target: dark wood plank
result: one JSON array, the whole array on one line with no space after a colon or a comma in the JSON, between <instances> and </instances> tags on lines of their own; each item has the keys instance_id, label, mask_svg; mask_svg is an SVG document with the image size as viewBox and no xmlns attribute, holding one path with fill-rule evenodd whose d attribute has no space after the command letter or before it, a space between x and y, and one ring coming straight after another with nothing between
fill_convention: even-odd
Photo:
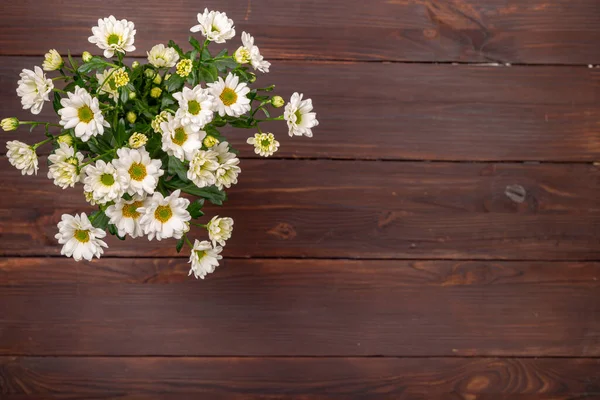
<instances>
[{"instance_id":1,"label":"dark wood plank","mask_svg":"<svg viewBox=\"0 0 600 400\"><path fill-rule=\"evenodd\" d=\"M23 260L24 272L48 278L49 284L37 286L35 278L19 279L18 264L1 263L0 355L77 355L324 356L600 356L600 263L512 262L508 263L298 260L228 260L207 280L200 282L185 278L185 260L102 260L91 265L69 266L65 259L38 260L35 270ZM54 285L50 274L63 266L65 270ZM141 281L158 284L121 283ZM117 273L129 276L115 279ZM73 277L60 278L69 272Z\"/></svg>"},{"instance_id":2,"label":"dark wood plank","mask_svg":"<svg viewBox=\"0 0 600 400\"><path fill-rule=\"evenodd\" d=\"M119 398L144 398L195 399L199 398L222 399L322 399L326 398L347 399L377 398L382 399L478 399L482 398L557 399L587 398L600 395L600 383L597 372L600 367L600 359L497 359L431 358L425 359L287 358L57 358L0 357L0 391L5 399L78 398L82 399Z\"/></svg>"},{"instance_id":3,"label":"dark wood plank","mask_svg":"<svg viewBox=\"0 0 600 400\"><path fill-rule=\"evenodd\" d=\"M598 128L600 117L600 69L568 67L510 67L395 64L307 63L279 62L263 82L274 82L286 98L296 89L313 98L320 123L313 138L289 138L284 123L272 123L264 126L276 134L282 145L276 157L342 158L359 159L475 160L597 161L600 157L600 132ZM41 63L41 58L0 56L0 116L17 116L25 120L33 118L29 112L21 110L20 102L15 93L20 70ZM225 133L245 157L255 157L253 150L244 140L254 132L228 129ZM17 138L32 142L42 139L43 131L31 134L24 130L2 134L6 140ZM57 121L52 108L48 103L40 119Z\"/></svg>"},{"instance_id":4,"label":"dark wood plank","mask_svg":"<svg viewBox=\"0 0 600 400\"><path fill-rule=\"evenodd\" d=\"M236 221L233 237L227 244L225 255L232 257L400 258L523 259L596 260L600 258L600 212L598 201L600 190L600 167L591 165L542 164L538 165L508 164L415 163L287 160L243 160L239 184L229 191L230 199L224 207L207 207L207 219L216 214L233 217ZM0 198L0 225L1 255L58 255L61 247L55 242L56 224L63 213L74 213L92 210L80 193L81 187L64 191L52 184L43 171L36 177L23 177L3 159L0 165L0 179L3 183L3 194ZM144 239L120 241L110 237L107 253L113 256L177 256L173 240L149 242ZM522 187L526 194L522 199L509 193L515 187ZM193 230L199 238L206 237L206 232Z\"/></svg>"},{"instance_id":5,"label":"dark wood plank","mask_svg":"<svg viewBox=\"0 0 600 400\"><path fill-rule=\"evenodd\" d=\"M111 14L134 21L137 29L135 54L142 55L154 44L174 39L180 42L187 40L190 27L196 23L195 15L205 7L226 11L235 22L239 33L245 30L256 36L259 45L267 58L435 61L491 61L531 63L587 64L600 62L600 51L597 44L600 40L600 11L595 0L580 0L575 2L567 0L514 0L509 3L504 0L397 0L370 2L356 0L304 1L300 4L291 0L251 0L242 2L233 0L209 0L201 3L191 0L174 1L166 10L163 2L156 0L132 1L106 0L100 5L94 3L53 0L40 3L27 1L5 3L0 18L0 53L5 54L42 54L52 47L64 52L69 48L76 53L96 49L86 41L97 19ZM27 26L23 25L23 16L27 16ZM237 46L237 39L230 47Z\"/></svg>"}]
</instances>

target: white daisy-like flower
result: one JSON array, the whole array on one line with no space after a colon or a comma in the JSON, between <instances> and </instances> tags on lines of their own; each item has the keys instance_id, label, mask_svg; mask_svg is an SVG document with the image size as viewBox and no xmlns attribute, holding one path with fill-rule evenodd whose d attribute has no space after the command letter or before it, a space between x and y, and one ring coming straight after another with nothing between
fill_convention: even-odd
<instances>
[{"instance_id":1,"label":"white daisy-like flower","mask_svg":"<svg viewBox=\"0 0 600 400\"><path fill-rule=\"evenodd\" d=\"M176 50L170 47L167 47L163 44L158 44L153 47L147 54L149 63L158 68L164 67L169 68L174 67L177 63L179 59L179 55Z\"/></svg>"},{"instance_id":2,"label":"white daisy-like flower","mask_svg":"<svg viewBox=\"0 0 600 400\"><path fill-rule=\"evenodd\" d=\"M190 163L187 174L187 178L193 182L197 187L201 188L213 185L216 183L216 172L219 167L219 163L217 157L217 153L211 150L197 150L195 153Z\"/></svg>"},{"instance_id":3,"label":"white daisy-like flower","mask_svg":"<svg viewBox=\"0 0 600 400\"><path fill-rule=\"evenodd\" d=\"M127 184L127 193L131 195L153 194L158 183L159 177L164 174L164 170L160 169L162 164L160 160L151 159L149 154L144 147L137 149L121 148L117 150L117 158L112 161L113 165L117 168L119 175L125 177Z\"/></svg>"},{"instance_id":4,"label":"white daisy-like flower","mask_svg":"<svg viewBox=\"0 0 600 400\"><path fill-rule=\"evenodd\" d=\"M136 33L134 23L126 20L117 20L112 14L110 17L98 20L98 26L92 28L93 36L88 37L88 41L97 45L100 49L104 50L104 55L107 59L113 57L115 52L125 53L135 51L134 41L134 37Z\"/></svg>"},{"instance_id":5,"label":"white daisy-like flower","mask_svg":"<svg viewBox=\"0 0 600 400\"><path fill-rule=\"evenodd\" d=\"M154 193L147 206L138 208L138 212L142 214L140 218L140 223L149 240L152 240L155 236L158 241L163 239L170 238L180 239L184 233L189 230L189 223L191 217L187 209L190 203L187 199L180 197L180 190L176 190L169 196L165 197L159 192Z\"/></svg>"},{"instance_id":6,"label":"white daisy-like flower","mask_svg":"<svg viewBox=\"0 0 600 400\"><path fill-rule=\"evenodd\" d=\"M90 261L94 256L99 258L103 253L103 247L108 247L106 243L101 239L106 236L106 232L101 229L93 227L86 214L82 213L79 215L72 216L67 214L63 214L61 220L58 224L59 233L54 236L62 246L61 254L69 257L73 257L75 261L79 261L83 259Z\"/></svg>"},{"instance_id":7,"label":"white daisy-like flower","mask_svg":"<svg viewBox=\"0 0 600 400\"><path fill-rule=\"evenodd\" d=\"M93 136L104 134L104 127L110 127L109 123L105 120L99 106L99 102L97 98L93 97L83 88L77 86L74 93L68 92L68 98L61 99L62 109L57 111L61 118L60 124L66 129L74 128L76 136L80 138L83 142L87 142Z\"/></svg>"},{"instance_id":8,"label":"white daisy-like flower","mask_svg":"<svg viewBox=\"0 0 600 400\"><path fill-rule=\"evenodd\" d=\"M213 110L215 102L213 97L208 90L203 89L199 84L192 89L184 87L182 92L173 93L173 97L179 102L179 108L175 116L181 120L183 125L189 125L195 131L202 129L205 125L213 120Z\"/></svg>"},{"instance_id":9,"label":"white daisy-like flower","mask_svg":"<svg viewBox=\"0 0 600 400\"><path fill-rule=\"evenodd\" d=\"M210 41L218 43L223 43L235 36L234 22L227 17L226 13L215 11L209 11L206 7L203 13L198 13L197 17L199 24L192 27L190 32L200 32Z\"/></svg>"},{"instance_id":10,"label":"white daisy-like flower","mask_svg":"<svg viewBox=\"0 0 600 400\"><path fill-rule=\"evenodd\" d=\"M38 159L35 150L30 146L25 143L18 141L7 141L7 154L10 164L20 170L21 170L22 175L28 175L37 174L38 168Z\"/></svg>"},{"instance_id":11,"label":"white daisy-like flower","mask_svg":"<svg viewBox=\"0 0 600 400\"><path fill-rule=\"evenodd\" d=\"M217 155L217 160L219 165L215 173L216 180L215 184L221 191L224 187L229 188L234 184L237 184L238 180L237 178L241 170L238 165L240 161L235 154L229 151L229 142L223 142L211 148L209 151L214 151Z\"/></svg>"},{"instance_id":12,"label":"white daisy-like flower","mask_svg":"<svg viewBox=\"0 0 600 400\"><path fill-rule=\"evenodd\" d=\"M118 89L115 82L114 75L116 68L111 68L105 70L101 73L96 74L96 78L101 86L99 92L102 94L108 94L110 98L116 101L118 99L119 95Z\"/></svg>"},{"instance_id":13,"label":"white daisy-like flower","mask_svg":"<svg viewBox=\"0 0 600 400\"><path fill-rule=\"evenodd\" d=\"M119 198L124 194L128 184L126 177L118 173L116 168L113 165L102 160L99 160L94 164L84 167L83 171L85 175L84 181L84 190L93 193L94 201L99 204L104 204L108 202L113 201Z\"/></svg>"},{"instance_id":14,"label":"white daisy-like flower","mask_svg":"<svg viewBox=\"0 0 600 400\"><path fill-rule=\"evenodd\" d=\"M206 132L202 131L195 132L190 125L183 125L181 119L170 116L169 119L161 124L161 129L163 133L162 138L162 150L182 161L186 160L190 161L193 157L195 152L201 148Z\"/></svg>"},{"instance_id":15,"label":"white daisy-like flower","mask_svg":"<svg viewBox=\"0 0 600 400\"><path fill-rule=\"evenodd\" d=\"M30 109L32 113L36 115L40 113L43 107L45 101L49 101L49 95L55 87L51 79L48 79L43 71L40 67L35 66L34 71L26 69L23 69L20 75L20 79L18 82L17 94L21 99L23 109Z\"/></svg>"},{"instance_id":16,"label":"white daisy-like flower","mask_svg":"<svg viewBox=\"0 0 600 400\"><path fill-rule=\"evenodd\" d=\"M206 225L209 235L210 239L215 247L217 243L222 246L225 246L225 242L231 238L233 227L234 222L232 218L220 218L216 216L211 219L211 221Z\"/></svg>"},{"instance_id":17,"label":"white daisy-like flower","mask_svg":"<svg viewBox=\"0 0 600 400\"><path fill-rule=\"evenodd\" d=\"M204 279L207 274L212 273L219 264L219 260L223 259L220 254L223 248L220 246L213 247L209 241L201 241L195 240L193 248L190 256L189 263L191 263L191 267L188 276L193 273L196 279L200 278Z\"/></svg>"},{"instance_id":18,"label":"white daisy-like flower","mask_svg":"<svg viewBox=\"0 0 600 400\"><path fill-rule=\"evenodd\" d=\"M243 64L250 63L254 69L268 74L271 63L265 60L261 54L259 49L254 43L254 39L251 35L246 32L242 32L242 42L243 46L239 47L234 54L234 58L238 63Z\"/></svg>"},{"instance_id":19,"label":"white daisy-like flower","mask_svg":"<svg viewBox=\"0 0 600 400\"><path fill-rule=\"evenodd\" d=\"M302 100L303 95L296 92L292 95L290 102L285 107L284 117L287 122L290 137L294 135L299 136L304 135L308 137L312 137L312 128L318 126L318 121L316 118L316 112L311 112L313 109L312 100L310 99Z\"/></svg>"},{"instance_id":20,"label":"white daisy-like flower","mask_svg":"<svg viewBox=\"0 0 600 400\"><path fill-rule=\"evenodd\" d=\"M48 178L54 180L54 184L64 189L70 187L74 187L76 183L80 181L82 173L78 172L78 166L83 162L84 156L79 152L75 153L74 148L64 142L60 144L58 149L48 157L50 163L48 175Z\"/></svg>"},{"instance_id":21,"label":"white daisy-like flower","mask_svg":"<svg viewBox=\"0 0 600 400\"><path fill-rule=\"evenodd\" d=\"M246 95L251 91L245 82L239 82L239 76L229 73L225 80L221 77L216 81L208 84L210 92L214 98L215 111L221 116L230 115L228 116L238 117L246 113L251 110L250 101Z\"/></svg>"},{"instance_id":22,"label":"white daisy-like flower","mask_svg":"<svg viewBox=\"0 0 600 400\"><path fill-rule=\"evenodd\" d=\"M140 208L149 206L149 200L145 197L135 195L132 200L118 199L115 204L108 207L105 212L110 219L110 224L114 224L117 227L119 236L123 237L127 234L134 238L143 236L143 229L140 223L140 218L142 214L137 210Z\"/></svg>"},{"instance_id":23,"label":"white daisy-like flower","mask_svg":"<svg viewBox=\"0 0 600 400\"><path fill-rule=\"evenodd\" d=\"M266 157L272 156L278 149L280 144L275 138L272 133L256 133L254 136L247 139L248 144L254 145L255 149L255 153L261 156Z\"/></svg>"},{"instance_id":24,"label":"white daisy-like flower","mask_svg":"<svg viewBox=\"0 0 600 400\"><path fill-rule=\"evenodd\" d=\"M54 71L59 69L63 66L64 62L57 50L52 49L47 53L45 55L45 59L42 66L45 71Z\"/></svg>"}]
</instances>

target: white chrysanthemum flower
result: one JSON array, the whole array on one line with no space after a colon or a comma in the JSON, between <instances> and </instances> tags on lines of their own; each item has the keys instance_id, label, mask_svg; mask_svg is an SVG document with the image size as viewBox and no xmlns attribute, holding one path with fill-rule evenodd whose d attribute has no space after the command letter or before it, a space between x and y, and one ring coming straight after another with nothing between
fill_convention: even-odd
<instances>
[{"instance_id":1,"label":"white chrysanthemum flower","mask_svg":"<svg viewBox=\"0 0 600 400\"><path fill-rule=\"evenodd\" d=\"M145 197L135 195L132 200L118 199L115 204L108 207L105 212L110 219L110 223L115 225L117 227L119 236L123 237L127 234L134 238L143 236L143 229L140 223L140 218L142 214L137 210L140 208L149 206L149 200Z\"/></svg>"},{"instance_id":2,"label":"white chrysanthemum flower","mask_svg":"<svg viewBox=\"0 0 600 400\"><path fill-rule=\"evenodd\" d=\"M177 158L182 161L186 160L190 161L194 157L194 153L202 147L202 142L206 134L204 131L195 132L190 125L183 125L181 119L177 118L169 117L168 121L161 123L161 129L163 133L162 138L162 150L168 154Z\"/></svg>"},{"instance_id":3,"label":"white chrysanthemum flower","mask_svg":"<svg viewBox=\"0 0 600 400\"><path fill-rule=\"evenodd\" d=\"M311 128L316 127L318 123L315 112L311 112L313 109L312 100L310 99L302 100L303 95L296 92L292 96L290 101L285 108L284 117L288 125L290 138L292 135L300 136L304 135L308 137L312 137L312 132Z\"/></svg>"},{"instance_id":4,"label":"white chrysanthemum flower","mask_svg":"<svg viewBox=\"0 0 600 400\"><path fill-rule=\"evenodd\" d=\"M219 165L215 173L216 180L215 185L222 191L223 187L230 188L233 184L237 184L238 180L237 178L241 170L238 165L240 161L235 154L229 151L229 142L223 142L211 148L209 151L213 151L217 154L217 158Z\"/></svg>"},{"instance_id":5,"label":"white chrysanthemum flower","mask_svg":"<svg viewBox=\"0 0 600 400\"><path fill-rule=\"evenodd\" d=\"M177 63L179 59L179 55L176 50L170 47L167 47L163 44L158 44L153 47L147 54L149 63L158 68L164 67L169 68L174 67Z\"/></svg>"},{"instance_id":6,"label":"white chrysanthemum flower","mask_svg":"<svg viewBox=\"0 0 600 400\"><path fill-rule=\"evenodd\" d=\"M220 254L222 250L222 246L217 246L213 247L209 241L201 241L195 240L195 242L190 256L189 263L191 263L191 267L188 276L193 273L196 279L200 278L203 279L207 274L212 273L219 264L219 260L223 259Z\"/></svg>"},{"instance_id":7,"label":"white chrysanthemum flower","mask_svg":"<svg viewBox=\"0 0 600 400\"><path fill-rule=\"evenodd\" d=\"M127 193L131 195L143 195L144 193L153 194L158 183L159 177L164 174L164 170L160 169L162 164L160 160L155 160L151 159L149 154L143 147L138 149L121 148L117 150L117 158L112 161L114 165L117 169L119 174L125 178L127 182Z\"/></svg>"},{"instance_id":8,"label":"white chrysanthemum flower","mask_svg":"<svg viewBox=\"0 0 600 400\"><path fill-rule=\"evenodd\" d=\"M88 41L97 45L100 49L104 50L104 55L107 59L113 57L115 52L125 53L135 51L134 41L134 37L136 33L134 23L126 20L117 20L112 14L110 17L98 20L98 26L92 28L93 36L88 37Z\"/></svg>"},{"instance_id":9,"label":"white chrysanthemum flower","mask_svg":"<svg viewBox=\"0 0 600 400\"><path fill-rule=\"evenodd\" d=\"M215 172L219 167L219 163L217 157L217 153L211 150L203 151L205 150L198 150L193 156L192 160L191 160L187 174L187 178L193 182L197 187L201 188L213 185L216 183L216 177Z\"/></svg>"},{"instance_id":10,"label":"white chrysanthemum flower","mask_svg":"<svg viewBox=\"0 0 600 400\"><path fill-rule=\"evenodd\" d=\"M198 85L192 89L184 87L182 92L173 93L173 97L179 102L179 108L175 117L182 120L182 124L191 126L194 131L200 131L205 125L213 120L214 97L205 89Z\"/></svg>"},{"instance_id":11,"label":"white chrysanthemum flower","mask_svg":"<svg viewBox=\"0 0 600 400\"><path fill-rule=\"evenodd\" d=\"M119 95L118 89L115 82L114 75L116 68L111 68L105 70L101 73L96 74L96 79L97 77L98 82L101 86L99 92L102 94L108 94L111 99L115 101L118 99Z\"/></svg>"},{"instance_id":12,"label":"white chrysanthemum flower","mask_svg":"<svg viewBox=\"0 0 600 400\"><path fill-rule=\"evenodd\" d=\"M225 246L225 242L231 238L233 227L234 222L232 218L220 218L216 216L211 219L211 221L206 225L209 235L210 239L214 247L218 242L221 246Z\"/></svg>"},{"instance_id":13,"label":"white chrysanthemum flower","mask_svg":"<svg viewBox=\"0 0 600 400\"><path fill-rule=\"evenodd\" d=\"M47 79L45 74L41 68L35 65L34 70L23 69L20 75L20 79L18 82L17 94L21 99L23 109L30 109L32 113L36 115L40 113L43 107L45 101L49 101L49 95L54 88L54 85L51 79Z\"/></svg>"},{"instance_id":14,"label":"white chrysanthemum flower","mask_svg":"<svg viewBox=\"0 0 600 400\"><path fill-rule=\"evenodd\" d=\"M254 45L254 39L251 35L246 32L242 32L242 42L243 46L239 47L234 54L234 58L238 63L243 64L250 63L254 69L268 74L271 63L265 60L263 56L262 56L258 47Z\"/></svg>"},{"instance_id":15,"label":"white chrysanthemum flower","mask_svg":"<svg viewBox=\"0 0 600 400\"><path fill-rule=\"evenodd\" d=\"M63 67L64 62L57 50L52 49L47 53L45 55L45 59L42 66L45 71L54 71L59 69Z\"/></svg>"},{"instance_id":16,"label":"white chrysanthemum flower","mask_svg":"<svg viewBox=\"0 0 600 400\"><path fill-rule=\"evenodd\" d=\"M75 128L75 135L80 138L83 142L87 142L92 136L101 135L104 133L104 127L110 127L109 123L105 120L99 106L99 102L97 98L93 97L83 88L77 86L74 93L68 93L68 98L61 99L62 109L58 110L58 113L61 117L60 125L67 129Z\"/></svg>"},{"instance_id":17,"label":"white chrysanthemum flower","mask_svg":"<svg viewBox=\"0 0 600 400\"><path fill-rule=\"evenodd\" d=\"M7 141L7 154L10 164L20 170L21 170L22 175L28 174L27 175L37 174L38 168L38 159L35 150L30 146L25 143L18 141Z\"/></svg>"},{"instance_id":18,"label":"white chrysanthemum flower","mask_svg":"<svg viewBox=\"0 0 600 400\"><path fill-rule=\"evenodd\" d=\"M50 163L48 175L48 178L54 180L54 184L64 189L70 187L74 187L76 183L80 181L82 173L78 172L78 166L83 162L84 156L79 152L75 153L74 148L63 142L55 152L48 157Z\"/></svg>"},{"instance_id":19,"label":"white chrysanthemum flower","mask_svg":"<svg viewBox=\"0 0 600 400\"><path fill-rule=\"evenodd\" d=\"M229 73L225 80L221 77L217 81L208 84L210 92L214 98L215 111L221 116L230 115L228 116L238 117L246 113L251 110L250 101L246 95L251 91L245 82L239 82L239 76Z\"/></svg>"},{"instance_id":20,"label":"white chrysanthemum flower","mask_svg":"<svg viewBox=\"0 0 600 400\"><path fill-rule=\"evenodd\" d=\"M73 216L67 214L63 214L61 220L58 224L59 233L54 236L63 247L60 253L69 257L73 257L75 261L79 261L83 259L90 261L94 256L99 258L103 253L103 247L108 247L106 243L101 239L106 236L106 232L101 229L93 227L86 214L82 214Z\"/></svg>"},{"instance_id":21,"label":"white chrysanthemum flower","mask_svg":"<svg viewBox=\"0 0 600 400\"><path fill-rule=\"evenodd\" d=\"M104 204L108 202L113 201L119 198L124 194L128 184L126 177L122 176L113 165L102 160L99 160L94 164L86 166L83 170L85 177L83 181L85 185L83 190L93 193L94 201L99 204Z\"/></svg>"},{"instance_id":22,"label":"white chrysanthemum flower","mask_svg":"<svg viewBox=\"0 0 600 400\"><path fill-rule=\"evenodd\" d=\"M197 17L199 24L192 27L190 32L200 32L210 41L218 43L223 43L235 36L234 22L227 17L226 13L215 11L209 11L206 7L203 13L198 13Z\"/></svg>"},{"instance_id":23,"label":"white chrysanthemum flower","mask_svg":"<svg viewBox=\"0 0 600 400\"><path fill-rule=\"evenodd\" d=\"M280 143L277 141L272 133L256 133L254 136L247 139L248 144L254 145L255 149L255 153L259 155L264 157L268 157L274 154L278 150Z\"/></svg>"},{"instance_id":24,"label":"white chrysanthemum flower","mask_svg":"<svg viewBox=\"0 0 600 400\"><path fill-rule=\"evenodd\" d=\"M176 190L169 196L165 197L159 192L154 193L147 206L138 208L138 212L142 214L140 218L140 223L150 241L155 237L159 241L163 239L170 238L180 239L184 233L189 230L188 222L192 219L187 209L190 203L187 199L180 197L180 190Z\"/></svg>"}]
</instances>

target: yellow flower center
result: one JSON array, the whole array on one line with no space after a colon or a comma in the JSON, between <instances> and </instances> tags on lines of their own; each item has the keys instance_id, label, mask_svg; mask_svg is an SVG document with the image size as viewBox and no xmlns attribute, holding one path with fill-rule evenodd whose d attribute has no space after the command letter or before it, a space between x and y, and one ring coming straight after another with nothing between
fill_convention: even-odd
<instances>
[{"instance_id":1,"label":"yellow flower center","mask_svg":"<svg viewBox=\"0 0 600 400\"><path fill-rule=\"evenodd\" d=\"M296 120L296 124L300 124L302 120L302 113L301 115L300 110L298 110L295 112Z\"/></svg>"},{"instance_id":2,"label":"yellow flower center","mask_svg":"<svg viewBox=\"0 0 600 400\"><path fill-rule=\"evenodd\" d=\"M78 116L79 120L85 123L88 123L93 119L94 115L91 109L88 105L84 105L78 109Z\"/></svg>"},{"instance_id":3,"label":"yellow flower center","mask_svg":"<svg viewBox=\"0 0 600 400\"><path fill-rule=\"evenodd\" d=\"M129 174L132 179L138 181L142 181L147 175L147 171L145 165L144 165L140 163L132 163L128 171Z\"/></svg>"},{"instance_id":4,"label":"yellow flower center","mask_svg":"<svg viewBox=\"0 0 600 400\"><path fill-rule=\"evenodd\" d=\"M238 96L236 92L232 89L228 87L225 87L223 91L219 97L225 106L229 106L235 103L236 103Z\"/></svg>"},{"instance_id":5,"label":"yellow flower center","mask_svg":"<svg viewBox=\"0 0 600 400\"><path fill-rule=\"evenodd\" d=\"M166 223L172 216L172 211L169 205L165 206L158 206L155 212L155 218L161 222L162 223Z\"/></svg>"},{"instance_id":6,"label":"yellow flower center","mask_svg":"<svg viewBox=\"0 0 600 400\"><path fill-rule=\"evenodd\" d=\"M172 134L172 139L173 143L180 146L185 143L188 137L188 136L185 131L184 128L180 127L175 130L175 132L173 136Z\"/></svg>"},{"instance_id":7,"label":"yellow flower center","mask_svg":"<svg viewBox=\"0 0 600 400\"><path fill-rule=\"evenodd\" d=\"M121 39L122 38L118 35L113 33L114 34L110 34L107 38L107 41L108 45L118 45Z\"/></svg>"},{"instance_id":8,"label":"yellow flower center","mask_svg":"<svg viewBox=\"0 0 600 400\"><path fill-rule=\"evenodd\" d=\"M141 213L137 212L137 208L141 207L144 203L141 201L136 201L131 204L128 204L123 207L122 212L123 216L129 218L137 219L140 215L140 214Z\"/></svg>"},{"instance_id":9,"label":"yellow flower center","mask_svg":"<svg viewBox=\"0 0 600 400\"><path fill-rule=\"evenodd\" d=\"M76 166L78 165L79 161L76 157L70 157L65 160L68 164L70 164Z\"/></svg>"},{"instance_id":10,"label":"yellow flower center","mask_svg":"<svg viewBox=\"0 0 600 400\"><path fill-rule=\"evenodd\" d=\"M76 230L74 234L74 238L77 240L82 243L86 243L89 242L90 238L89 237L89 231L87 230Z\"/></svg>"},{"instance_id":11,"label":"yellow flower center","mask_svg":"<svg viewBox=\"0 0 600 400\"><path fill-rule=\"evenodd\" d=\"M196 115L201 111L201 107L198 101L194 100L192 100L188 102L188 112L191 114Z\"/></svg>"},{"instance_id":12,"label":"yellow flower center","mask_svg":"<svg viewBox=\"0 0 600 400\"><path fill-rule=\"evenodd\" d=\"M115 71L113 76L115 88L123 87L129 83L129 76L127 72L123 70L119 70Z\"/></svg>"},{"instance_id":13,"label":"yellow flower center","mask_svg":"<svg viewBox=\"0 0 600 400\"><path fill-rule=\"evenodd\" d=\"M102 174L100 178L101 183L106 186L112 186L114 183L115 182L114 177L112 174L104 173L106 174Z\"/></svg>"}]
</instances>

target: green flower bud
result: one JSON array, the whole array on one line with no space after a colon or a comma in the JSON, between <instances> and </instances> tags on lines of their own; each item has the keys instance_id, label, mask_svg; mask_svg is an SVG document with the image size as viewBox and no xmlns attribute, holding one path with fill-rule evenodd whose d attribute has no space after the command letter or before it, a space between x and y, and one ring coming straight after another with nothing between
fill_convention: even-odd
<instances>
[{"instance_id":1,"label":"green flower bud","mask_svg":"<svg viewBox=\"0 0 600 400\"><path fill-rule=\"evenodd\" d=\"M152 69L146 69L144 73L147 78L152 79L156 74L156 72Z\"/></svg>"},{"instance_id":2,"label":"green flower bud","mask_svg":"<svg viewBox=\"0 0 600 400\"><path fill-rule=\"evenodd\" d=\"M12 118L8 118L2 119L2 120L0 124L3 130L6 131L13 131L17 129L19 125L19 120L14 117L10 117Z\"/></svg>"},{"instance_id":3,"label":"green flower bud","mask_svg":"<svg viewBox=\"0 0 600 400\"><path fill-rule=\"evenodd\" d=\"M84 51L82 55L82 60L87 63L87 62L91 61L92 57L91 53L87 52L89 51Z\"/></svg>"},{"instance_id":4,"label":"green flower bud","mask_svg":"<svg viewBox=\"0 0 600 400\"><path fill-rule=\"evenodd\" d=\"M271 103L273 107L278 108L282 107L285 103L284 99L280 96L275 96L271 99Z\"/></svg>"},{"instance_id":5,"label":"green flower bud","mask_svg":"<svg viewBox=\"0 0 600 400\"><path fill-rule=\"evenodd\" d=\"M249 73L249 75L248 82L250 83L254 83L256 80L256 75L253 73Z\"/></svg>"},{"instance_id":6,"label":"green flower bud","mask_svg":"<svg viewBox=\"0 0 600 400\"><path fill-rule=\"evenodd\" d=\"M206 148L210 148L218 144L219 144L219 140L212 136L208 135L207 135L203 141L203 143Z\"/></svg>"},{"instance_id":7,"label":"green flower bud","mask_svg":"<svg viewBox=\"0 0 600 400\"><path fill-rule=\"evenodd\" d=\"M150 96L153 98L159 98L162 94L162 89L158 87L153 87L150 92Z\"/></svg>"},{"instance_id":8,"label":"green flower bud","mask_svg":"<svg viewBox=\"0 0 600 400\"><path fill-rule=\"evenodd\" d=\"M134 61L132 64L132 69L134 69L138 67L139 67L140 63L138 61Z\"/></svg>"},{"instance_id":9,"label":"green flower bud","mask_svg":"<svg viewBox=\"0 0 600 400\"><path fill-rule=\"evenodd\" d=\"M132 100L136 98L137 96L135 92L130 92L128 97L129 97L130 100Z\"/></svg>"},{"instance_id":10,"label":"green flower bud","mask_svg":"<svg viewBox=\"0 0 600 400\"><path fill-rule=\"evenodd\" d=\"M126 114L126 118L128 122L132 124L136 122L137 118L137 114L135 112L131 111L130 111Z\"/></svg>"},{"instance_id":11,"label":"green flower bud","mask_svg":"<svg viewBox=\"0 0 600 400\"><path fill-rule=\"evenodd\" d=\"M161 76L158 74L157 74L154 79L153 82L154 84L159 85L161 84L162 80Z\"/></svg>"},{"instance_id":12,"label":"green flower bud","mask_svg":"<svg viewBox=\"0 0 600 400\"><path fill-rule=\"evenodd\" d=\"M70 146L72 146L73 142L73 139L71 135L69 134L63 134L57 138L57 142L66 144Z\"/></svg>"}]
</instances>

